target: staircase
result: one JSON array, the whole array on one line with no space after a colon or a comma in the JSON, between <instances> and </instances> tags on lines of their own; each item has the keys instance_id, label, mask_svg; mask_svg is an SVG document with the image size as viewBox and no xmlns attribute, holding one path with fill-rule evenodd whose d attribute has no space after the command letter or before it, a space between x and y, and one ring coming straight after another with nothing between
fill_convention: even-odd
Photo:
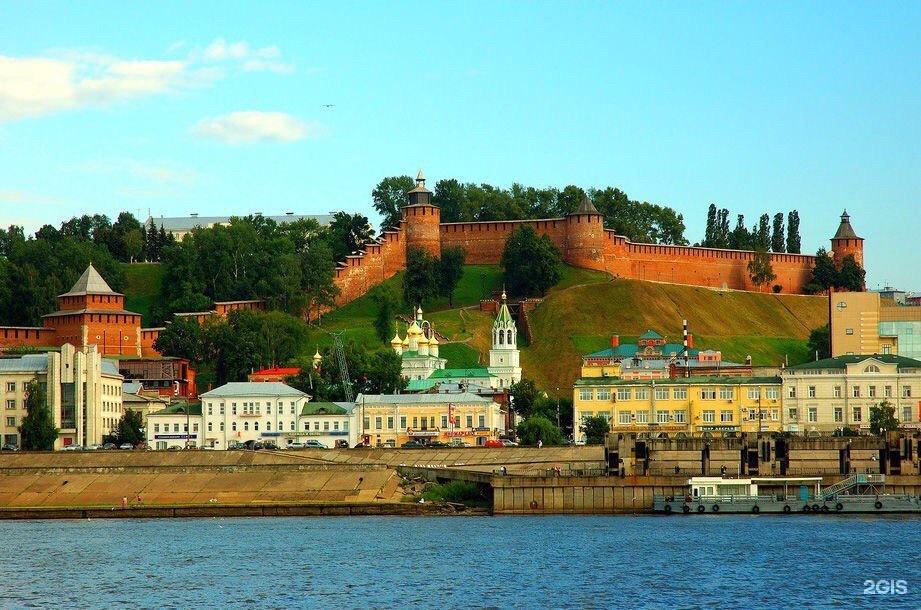
<instances>
[{"instance_id":1,"label":"staircase","mask_svg":"<svg viewBox=\"0 0 921 610\"><path fill-rule=\"evenodd\" d=\"M885 483L885 475L875 474L855 474L824 489L820 495L824 498L830 497L842 492L861 485L876 484L881 484Z\"/></svg>"}]
</instances>

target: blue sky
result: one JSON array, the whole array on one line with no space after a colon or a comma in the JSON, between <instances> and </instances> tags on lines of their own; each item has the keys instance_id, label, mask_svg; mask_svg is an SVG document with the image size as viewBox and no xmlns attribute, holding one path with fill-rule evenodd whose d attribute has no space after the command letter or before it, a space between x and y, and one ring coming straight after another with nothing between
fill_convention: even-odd
<instances>
[{"instance_id":1,"label":"blue sky","mask_svg":"<svg viewBox=\"0 0 921 610\"><path fill-rule=\"evenodd\" d=\"M449 177L498 185L617 186L634 198L670 206L684 214L689 241L701 240L707 205L712 202L744 215L750 227L762 212L800 210L804 253L827 245L844 207L865 243L869 288L884 283L921 291L917 233L921 223L921 3L902 3L410 3L0 2L0 225L23 224L30 230L84 213L159 215L358 211L371 215L370 191L382 177L424 170L431 181Z\"/></svg>"}]
</instances>

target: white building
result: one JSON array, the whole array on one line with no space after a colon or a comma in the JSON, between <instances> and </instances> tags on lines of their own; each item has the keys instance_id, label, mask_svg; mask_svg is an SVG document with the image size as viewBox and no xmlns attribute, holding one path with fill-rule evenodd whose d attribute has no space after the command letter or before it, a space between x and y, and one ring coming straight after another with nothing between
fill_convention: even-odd
<instances>
[{"instance_id":1,"label":"white building","mask_svg":"<svg viewBox=\"0 0 921 610\"><path fill-rule=\"evenodd\" d=\"M506 388L521 380L520 352L517 347L517 328L506 303L506 295L503 290L499 313L494 323L492 334L492 347L490 351L488 372L494 376L499 388Z\"/></svg>"},{"instance_id":2,"label":"white building","mask_svg":"<svg viewBox=\"0 0 921 610\"><path fill-rule=\"evenodd\" d=\"M151 448L159 450L166 450L174 447L183 448L187 446L202 447L202 438L201 431L203 427L202 408L200 404L191 404L183 402L171 405L165 408L148 414L146 421L146 436L148 444Z\"/></svg>"},{"instance_id":3,"label":"white building","mask_svg":"<svg viewBox=\"0 0 921 610\"><path fill-rule=\"evenodd\" d=\"M420 306L416 312L416 317L407 329L407 336L401 340L398 330L391 342L391 346L397 354L401 356L402 362L401 373L404 378L411 380L420 380L427 379L434 371L445 368L447 360L439 356L439 342L430 323L423 319L423 312Z\"/></svg>"},{"instance_id":4,"label":"white building","mask_svg":"<svg viewBox=\"0 0 921 610\"><path fill-rule=\"evenodd\" d=\"M201 394L204 444L225 450L230 443L239 442L272 440L281 446L298 436L299 429L298 422L302 412L310 397L306 394L281 382L230 382L211 391Z\"/></svg>"},{"instance_id":5,"label":"white building","mask_svg":"<svg viewBox=\"0 0 921 610\"><path fill-rule=\"evenodd\" d=\"M309 402L303 405L298 424L298 430L296 434L286 435L287 441L305 442L309 440L317 440L328 448L334 448L340 443L345 443L349 448L357 444L358 438L354 403L340 402Z\"/></svg>"}]
</instances>

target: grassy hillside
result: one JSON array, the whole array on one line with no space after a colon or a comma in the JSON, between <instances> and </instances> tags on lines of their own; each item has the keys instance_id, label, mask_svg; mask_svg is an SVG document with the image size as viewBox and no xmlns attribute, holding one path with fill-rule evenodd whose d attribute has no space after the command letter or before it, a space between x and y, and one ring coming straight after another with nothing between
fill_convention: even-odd
<instances>
[{"instance_id":1,"label":"grassy hillside","mask_svg":"<svg viewBox=\"0 0 921 610\"><path fill-rule=\"evenodd\" d=\"M121 264L127 281L127 287L125 291L125 308L129 311L140 313L142 317L142 326L151 326L151 309L159 294L165 268L159 264L151 264L139 263L137 264Z\"/></svg>"},{"instance_id":2,"label":"grassy hillside","mask_svg":"<svg viewBox=\"0 0 921 610\"><path fill-rule=\"evenodd\" d=\"M533 345L522 351L522 365L526 374L548 391L571 386L578 373L581 355L607 347L612 330L620 334L622 343L632 342L647 329L654 329L676 342L681 342L682 319L687 319L696 347L721 350L725 359L738 362L751 355L755 365L780 365L786 356L792 365L810 359L806 343L810 330L827 322L827 301L822 297L764 294L730 291L629 280L618 280L587 286L577 286L552 294L531 315L535 339Z\"/></svg>"}]
</instances>

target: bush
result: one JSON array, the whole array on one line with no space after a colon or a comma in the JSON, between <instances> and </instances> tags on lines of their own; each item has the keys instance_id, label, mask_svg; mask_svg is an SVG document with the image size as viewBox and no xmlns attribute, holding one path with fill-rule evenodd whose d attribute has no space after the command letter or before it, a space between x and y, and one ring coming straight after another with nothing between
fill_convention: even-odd
<instances>
[{"instance_id":1,"label":"bush","mask_svg":"<svg viewBox=\"0 0 921 610\"><path fill-rule=\"evenodd\" d=\"M421 497L427 501L440 502L450 502L468 504L477 504L482 503L486 500L479 488L475 483L464 481L455 480L442 485L425 485Z\"/></svg>"},{"instance_id":2,"label":"bush","mask_svg":"<svg viewBox=\"0 0 921 610\"><path fill-rule=\"evenodd\" d=\"M780 293L782 290L782 286L778 284L775 284L772 289L775 294Z\"/></svg>"}]
</instances>

